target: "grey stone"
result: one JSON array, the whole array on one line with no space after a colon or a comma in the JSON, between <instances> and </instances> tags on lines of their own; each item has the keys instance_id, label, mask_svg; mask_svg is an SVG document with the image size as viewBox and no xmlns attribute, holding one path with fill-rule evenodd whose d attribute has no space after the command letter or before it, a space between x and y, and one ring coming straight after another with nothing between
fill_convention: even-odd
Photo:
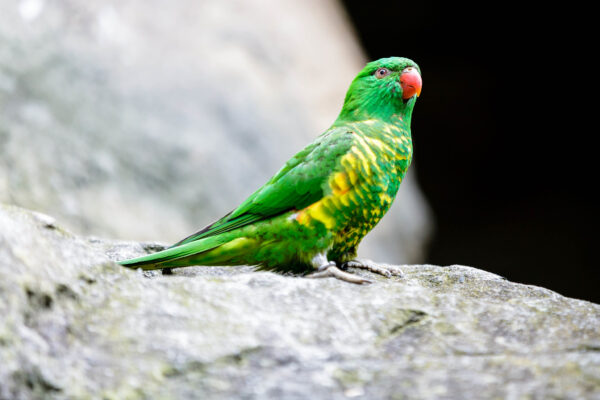
<instances>
[{"instance_id":1,"label":"grey stone","mask_svg":"<svg viewBox=\"0 0 600 400\"><path fill-rule=\"evenodd\" d=\"M116 238L176 242L229 212L271 177L289 158L327 129L338 115L347 87L366 61L336 1L301 0L159 1L110 0L94 1L0 0L0 201L51 214L75 233ZM422 256L431 225L426 203L410 173L392 210L361 248L362 257L418 262Z\"/></svg>"},{"instance_id":2,"label":"grey stone","mask_svg":"<svg viewBox=\"0 0 600 400\"><path fill-rule=\"evenodd\" d=\"M225 399L229 398L284 399L416 399L547 398L587 399L600 398L600 305L565 297L544 288L514 283L488 272L464 266L403 265L405 277L388 279L363 272L376 282L362 287L331 279L316 280L255 271L248 267L196 267L177 269L169 276L125 269L111 261L161 249L162 244L115 241L72 235L49 217L12 206L0 206L0 394L1 399Z\"/></svg>"}]
</instances>

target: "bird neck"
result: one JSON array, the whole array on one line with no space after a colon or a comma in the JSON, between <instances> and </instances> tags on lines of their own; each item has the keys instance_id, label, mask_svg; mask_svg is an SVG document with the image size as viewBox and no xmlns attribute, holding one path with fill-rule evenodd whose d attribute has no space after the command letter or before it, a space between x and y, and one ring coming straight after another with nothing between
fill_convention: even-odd
<instances>
[{"instance_id":1,"label":"bird neck","mask_svg":"<svg viewBox=\"0 0 600 400\"><path fill-rule=\"evenodd\" d=\"M368 97L366 98L349 95L346 99L343 107L334 125L338 125L343 123L360 121L373 119L383 121L381 122L395 124L400 120L409 128L416 97L413 97L407 100L393 101L383 101L378 98Z\"/></svg>"}]
</instances>

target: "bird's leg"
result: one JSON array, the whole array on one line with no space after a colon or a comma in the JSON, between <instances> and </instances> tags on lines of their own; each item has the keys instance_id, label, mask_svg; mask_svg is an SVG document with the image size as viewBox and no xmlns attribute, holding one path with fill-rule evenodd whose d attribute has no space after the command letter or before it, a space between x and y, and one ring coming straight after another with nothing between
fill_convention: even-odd
<instances>
[{"instance_id":1,"label":"bird's leg","mask_svg":"<svg viewBox=\"0 0 600 400\"><path fill-rule=\"evenodd\" d=\"M390 265L384 264L379 264L370 260L354 259L341 264L343 269L349 268L358 268L367 270L371 272L379 274L389 278L389 277L394 276L404 276L403 271L398 267Z\"/></svg>"},{"instance_id":2,"label":"bird's leg","mask_svg":"<svg viewBox=\"0 0 600 400\"><path fill-rule=\"evenodd\" d=\"M325 255L322 253L314 257L311 262L317 270L317 272L307 275L306 278L320 278L333 277L348 282L357 284L372 283L372 281L344 271L340 270L333 261L328 261Z\"/></svg>"}]
</instances>

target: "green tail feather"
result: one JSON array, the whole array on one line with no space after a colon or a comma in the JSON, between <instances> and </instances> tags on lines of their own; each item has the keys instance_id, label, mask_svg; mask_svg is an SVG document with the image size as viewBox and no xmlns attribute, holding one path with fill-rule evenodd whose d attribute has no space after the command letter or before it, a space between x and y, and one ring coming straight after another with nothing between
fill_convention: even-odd
<instances>
[{"instance_id":1,"label":"green tail feather","mask_svg":"<svg viewBox=\"0 0 600 400\"><path fill-rule=\"evenodd\" d=\"M215 262L227 262L223 257L216 257L223 251L218 251L219 248L226 244L227 249L231 249L231 235L217 235L166 249L162 251L148 255L127 260L119 261L119 264L131 268L141 268L145 270L159 269L179 266L200 265L229 265L227 264L215 264ZM234 244L237 240L233 240Z\"/></svg>"}]
</instances>

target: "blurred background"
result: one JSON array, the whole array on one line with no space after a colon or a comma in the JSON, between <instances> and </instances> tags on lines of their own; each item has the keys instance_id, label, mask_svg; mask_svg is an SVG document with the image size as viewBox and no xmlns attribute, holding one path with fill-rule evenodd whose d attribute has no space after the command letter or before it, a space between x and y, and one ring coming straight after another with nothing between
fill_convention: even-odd
<instances>
[{"instance_id":1,"label":"blurred background","mask_svg":"<svg viewBox=\"0 0 600 400\"><path fill-rule=\"evenodd\" d=\"M395 55L413 58L422 68L424 87L413 117L414 162L391 211L360 248L362 256L392 263L464 264L494 272L514 281L543 286L572 297L600 302L600 275L592 259L595 207L594 147L585 143L595 132L582 121L591 104L579 95L586 86L581 73L586 64L573 48L583 40L567 10L543 9L505 3L485 10L448 3L422 2L391 2L376 5L357 1L314 0L151 1L0 0L0 201L48 213L74 233L117 239L174 242L228 212L269 178L290 157L328 127L338 114L347 86L367 60Z\"/></svg>"}]
</instances>

